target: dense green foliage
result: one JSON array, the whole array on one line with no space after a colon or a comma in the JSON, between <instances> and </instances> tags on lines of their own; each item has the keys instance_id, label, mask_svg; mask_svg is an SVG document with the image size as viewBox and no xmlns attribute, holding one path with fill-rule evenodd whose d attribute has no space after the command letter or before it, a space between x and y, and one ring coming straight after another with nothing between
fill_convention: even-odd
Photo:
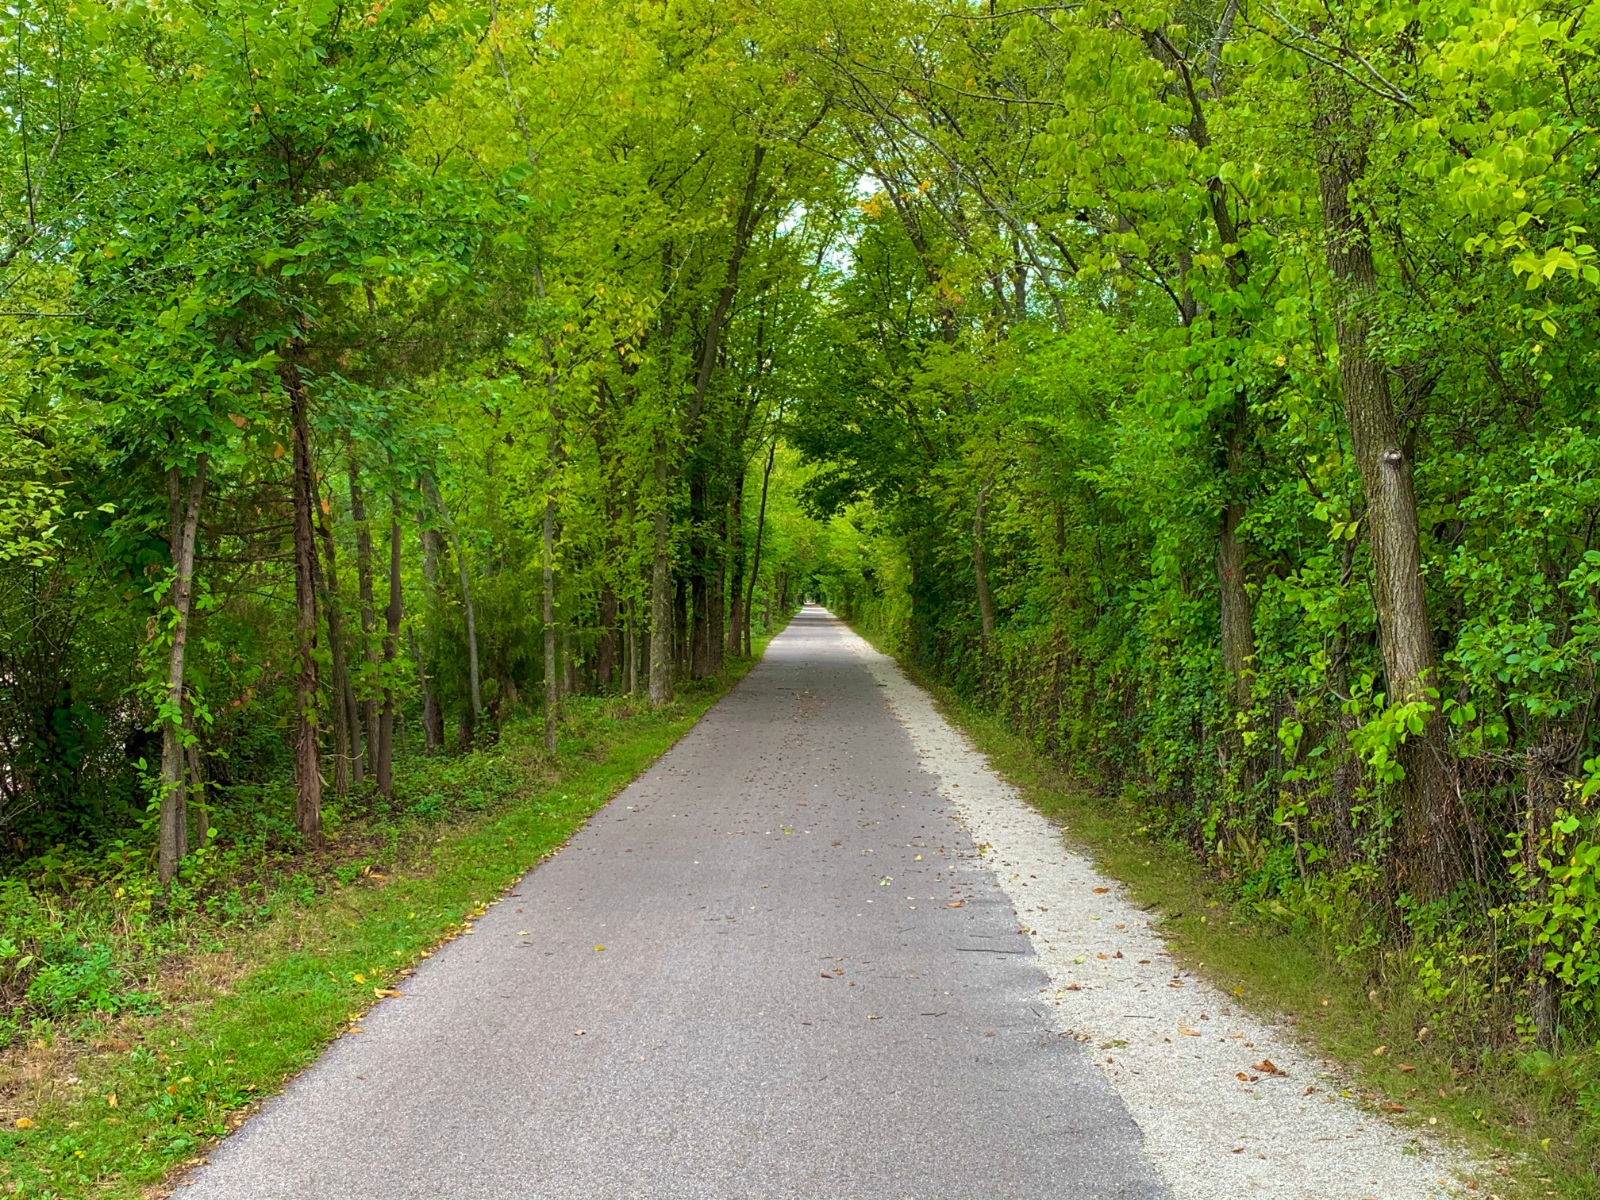
<instances>
[{"instance_id":1,"label":"dense green foliage","mask_svg":"<svg viewBox=\"0 0 1600 1200\"><path fill-rule=\"evenodd\" d=\"M871 195L826 320L830 339L850 347L798 409L793 440L815 467L814 509L849 514L859 544L825 582L833 603L1092 781L1139 798L1152 828L1188 842L1261 918L1317 930L1356 972L1412 993L1467 1054L1505 1050L1556 1079L1600 1128L1599 758L1593 726L1600 613L1596 434L1600 279L1586 232L1596 207L1597 17L1585 6L1434 4L1257 6L1231 3L946 12L907 4L899 21L837 27L818 65L857 141Z\"/></svg>"},{"instance_id":2,"label":"dense green foliage","mask_svg":"<svg viewBox=\"0 0 1600 1200\"><path fill-rule=\"evenodd\" d=\"M1353 969L1414 993L1466 1047L1518 1054L1600 1121L1600 753L1592 727L1600 630L1599 262L1586 230L1600 201L1600 19L1589 7L1524 1L950 4L932 0L746 4L577 0L532 9L488 3L49 0L7 14L0 394L0 833L12 861L76 852L125 856L150 906L187 903L185 861L236 844L314 851L330 822L393 793L396 743L433 755L486 743L517 708L536 710L553 747L565 694L635 692L655 704L749 650L751 617L821 594L1089 778L1137 797L1153 829L1186 842L1263 918L1321 930ZM103 1003L82 968L17 952L0 985L36 1006Z\"/></svg>"}]
</instances>

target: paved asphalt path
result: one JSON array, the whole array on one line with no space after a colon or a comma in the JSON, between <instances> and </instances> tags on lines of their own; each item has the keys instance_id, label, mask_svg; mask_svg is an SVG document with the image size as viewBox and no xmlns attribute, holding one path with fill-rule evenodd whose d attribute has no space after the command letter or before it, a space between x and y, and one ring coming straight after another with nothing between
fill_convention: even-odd
<instances>
[{"instance_id":1,"label":"paved asphalt path","mask_svg":"<svg viewBox=\"0 0 1600 1200\"><path fill-rule=\"evenodd\" d=\"M1092 1050L1053 1030L1039 993L1046 983L1010 903L941 798L875 683L823 610L809 607L771 644L764 661L672 750L460 938L434 956L388 1000L214 1153L179 1191L184 1200L292 1200L728 1198L732 1200L1027 1200L1167 1197L1127 1110L1088 1060Z\"/></svg>"}]
</instances>

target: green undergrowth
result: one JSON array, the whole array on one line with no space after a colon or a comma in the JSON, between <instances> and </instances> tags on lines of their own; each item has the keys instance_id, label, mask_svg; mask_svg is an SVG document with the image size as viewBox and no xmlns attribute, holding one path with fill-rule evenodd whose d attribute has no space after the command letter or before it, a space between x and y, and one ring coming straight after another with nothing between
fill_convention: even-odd
<instances>
[{"instance_id":1,"label":"green undergrowth","mask_svg":"<svg viewBox=\"0 0 1600 1200\"><path fill-rule=\"evenodd\" d=\"M1406 1111L1385 1115L1402 1125L1445 1133L1484 1166L1466 1195L1514 1200L1530 1197L1593 1200L1600 1195L1596 1158L1582 1131L1582 1120L1559 1083L1530 1075L1513 1054L1470 1049L1433 1035L1426 1012L1386 979L1382 964L1340 954L1336 941L1310 929L1269 922L1230 897L1224 881L1209 874L1188 846L1149 833L1146 812L1135 798L1103 795L1089 783L1066 774L1024 738L906 661L901 668L934 696L943 714L971 736L995 769L1020 789L1032 805L1061 825L1069 842L1087 852L1101 870L1123 883L1134 900L1161 914L1157 928L1180 960L1254 1011L1286 1019L1315 1049L1344 1066L1349 1094L1370 1106L1397 1105Z\"/></svg>"},{"instance_id":2,"label":"green undergrowth","mask_svg":"<svg viewBox=\"0 0 1600 1200\"><path fill-rule=\"evenodd\" d=\"M496 746L457 758L409 761L396 781L404 810L344 818L323 852L271 855L235 864L238 878L200 880L154 917L143 882L148 869L63 862L61 879L10 880L0 915L17 935L31 922L30 949L53 957L12 1000L13 1024L0 1066L0 1193L35 1199L146 1196L311 1061L420 960L455 934L525 872L561 846L590 816L684 734L750 667L741 661L720 681L690 685L663 711L590 696L569 699L557 758L543 756L538 719L509 723ZM13 911L26 891L29 913Z\"/></svg>"}]
</instances>

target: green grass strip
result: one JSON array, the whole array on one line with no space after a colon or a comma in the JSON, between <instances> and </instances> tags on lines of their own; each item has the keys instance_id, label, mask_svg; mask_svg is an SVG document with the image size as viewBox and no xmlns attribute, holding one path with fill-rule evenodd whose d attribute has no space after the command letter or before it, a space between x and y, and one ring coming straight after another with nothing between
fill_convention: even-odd
<instances>
[{"instance_id":1,"label":"green grass strip","mask_svg":"<svg viewBox=\"0 0 1600 1200\"><path fill-rule=\"evenodd\" d=\"M36 1200L137 1198L200 1155L208 1144L310 1063L410 968L560 846L593 814L674 744L749 668L740 662L720 684L682 697L662 713L643 712L610 722L600 735L558 759L552 784L548 772L476 825L443 829L429 851L409 854L379 881L367 879L283 912L261 928L241 932L227 951L248 964L245 970L204 998L135 1023L134 1039L78 1053L71 1063L76 1075L35 1089L40 1102L20 1127L0 1131L0 1192ZM533 774L512 755L504 756L504 769Z\"/></svg>"}]
</instances>

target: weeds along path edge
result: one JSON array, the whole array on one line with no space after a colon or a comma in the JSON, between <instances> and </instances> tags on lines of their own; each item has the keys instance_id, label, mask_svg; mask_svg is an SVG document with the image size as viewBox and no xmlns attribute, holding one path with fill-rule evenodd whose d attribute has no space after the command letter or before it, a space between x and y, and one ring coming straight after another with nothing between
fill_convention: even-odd
<instances>
[{"instance_id":1,"label":"weeds along path edge","mask_svg":"<svg viewBox=\"0 0 1600 1200\"><path fill-rule=\"evenodd\" d=\"M421 852L389 874L287 911L218 952L246 955L244 971L199 1000L140 1022L124 1023L98 1047L75 1055L69 1073L53 1078L48 1069L22 1087L25 1114L0 1131L0 1189L38 1200L87 1196L115 1200L159 1194L169 1174L194 1164L209 1143L240 1125L260 1101L275 1094L339 1035L359 1033L362 1013L392 993L403 992L406 971L455 936L470 935L472 918L562 845L598 810L675 743L758 662L768 639L761 640L751 661L735 663L715 687L684 697L664 714L643 714L606 745L598 761L585 754L561 761L556 782L520 793L482 823L443 831L432 853Z\"/></svg>"}]
</instances>

